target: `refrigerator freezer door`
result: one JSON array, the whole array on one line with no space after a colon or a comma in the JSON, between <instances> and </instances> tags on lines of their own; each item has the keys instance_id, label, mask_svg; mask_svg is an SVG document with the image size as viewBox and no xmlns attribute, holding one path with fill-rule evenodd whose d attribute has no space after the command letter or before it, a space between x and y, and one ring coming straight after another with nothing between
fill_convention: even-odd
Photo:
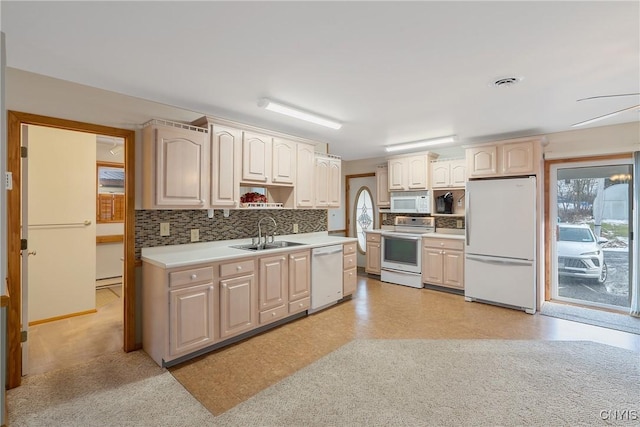
<instances>
[{"instance_id":1,"label":"refrigerator freezer door","mask_svg":"<svg viewBox=\"0 0 640 427\"><path fill-rule=\"evenodd\" d=\"M536 182L535 177L524 178L472 181L467 182L466 189L466 208L467 212L466 225L466 253L473 254L531 260L535 259L536 211Z\"/></svg>"},{"instance_id":2,"label":"refrigerator freezer door","mask_svg":"<svg viewBox=\"0 0 640 427\"><path fill-rule=\"evenodd\" d=\"M536 263L532 261L469 255L465 255L465 299L469 301L478 300L511 306L523 309L530 314L534 314L536 309Z\"/></svg>"}]
</instances>

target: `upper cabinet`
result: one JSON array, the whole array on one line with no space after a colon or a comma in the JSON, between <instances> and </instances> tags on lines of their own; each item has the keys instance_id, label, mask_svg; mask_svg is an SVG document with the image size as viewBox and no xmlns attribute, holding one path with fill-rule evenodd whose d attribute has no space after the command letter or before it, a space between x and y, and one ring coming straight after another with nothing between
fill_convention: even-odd
<instances>
[{"instance_id":1,"label":"upper cabinet","mask_svg":"<svg viewBox=\"0 0 640 427\"><path fill-rule=\"evenodd\" d=\"M463 159L457 160L435 161L431 162L431 188L464 188L466 180L466 161Z\"/></svg>"},{"instance_id":2,"label":"upper cabinet","mask_svg":"<svg viewBox=\"0 0 640 427\"><path fill-rule=\"evenodd\" d=\"M376 178L376 201L378 207L390 207L390 195L388 185L388 164L383 165L378 165L375 172Z\"/></svg>"},{"instance_id":3,"label":"upper cabinet","mask_svg":"<svg viewBox=\"0 0 640 427\"><path fill-rule=\"evenodd\" d=\"M209 182L207 175L206 156L206 141L209 133L205 128L158 120L153 120L145 124L143 132L143 207L147 209L160 208L205 208L205 195Z\"/></svg>"},{"instance_id":4,"label":"upper cabinet","mask_svg":"<svg viewBox=\"0 0 640 427\"><path fill-rule=\"evenodd\" d=\"M314 177L315 173L314 169L315 163L315 159L314 146L310 144L298 143L297 148L296 178L295 191L295 208L314 208Z\"/></svg>"},{"instance_id":5,"label":"upper cabinet","mask_svg":"<svg viewBox=\"0 0 640 427\"><path fill-rule=\"evenodd\" d=\"M239 182L241 165L240 160L242 137L242 132L238 129L233 128L212 123L210 126L210 178L211 182L209 207L216 208L234 208L239 206L240 192Z\"/></svg>"},{"instance_id":6,"label":"upper cabinet","mask_svg":"<svg viewBox=\"0 0 640 427\"><path fill-rule=\"evenodd\" d=\"M406 156L399 156L388 159L388 191L406 191L427 190L429 187L429 166L433 156L428 153L423 153Z\"/></svg>"},{"instance_id":7,"label":"upper cabinet","mask_svg":"<svg viewBox=\"0 0 640 427\"><path fill-rule=\"evenodd\" d=\"M341 161L339 157L326 154L315 153L315 208L331 208L340 206L341 192Z\"/></svg>"},{"instance_id":8,"label":"upper cabinet","mask_svg":"<svg viewBox=\"0 0 640 427\"><path fill-rule=\"evenodd\" d=\"M541 160L540 140L536 139L528 139L526 140L517 140L466 148L467 173L469 178L527 175L533 175L539 172Z\"/></svg>"},{"instance_id":9,"label":"upper cabinet","mask_svg":"<svg viewBox=\"0 0 640 427\"><path fill-rule=\"evenodd\" d=\"M297 152L295 142L280 138L275 138L265 135L249 132L243 132L242 181L246 183L259 183L265 185L294 185Z\"/></svg>"}]
</instances>

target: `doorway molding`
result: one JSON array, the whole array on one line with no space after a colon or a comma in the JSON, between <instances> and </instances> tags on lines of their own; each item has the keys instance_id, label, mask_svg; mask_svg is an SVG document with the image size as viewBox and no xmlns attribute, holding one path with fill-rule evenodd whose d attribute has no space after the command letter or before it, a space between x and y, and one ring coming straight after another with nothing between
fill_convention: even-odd
<instances>
[{"instance_id":1,"label":"doorway molding","mask_svg":"<svg viewBox=\"0 0 640 427\"><path fill-rule=\"evenodd\" d=\"M345 236L349 236L350 232L350 213L351 207L349 206L350 188L350 180L355 178L376 177L374 172L369 173L365 173L346 175L345 178L345 232ZM376 196L372 194L372 197Z\"/></svg>"},{"instance_id":2,"label":"doorway molding","mask_svg":"<svg viewBox=\"0 0 640 427\"><path fill-rule=\"evenodd\" d=\"M551 182L551 166L556 164L569 165L576 163L580 163L594 161L605 161L627 159L633 160L633 153L624 153L614 155L581 157L547 160L544 161L544 218L545 228L544 233L545 237L545 246L544 250L545 256L545 293L544 297L545 301L550 301L552 293L551 290L552 271L551 248L551 241L549 237L553 235L551 228L550 206Z\"/></svg>"},{"instance_id":3,"label":"doorway molding","mask_svg":"<svg viewBox=\"0 0 640 427\"><path fill-rule=\"evenodd\" d=\"M21 296L22 292L21 271L21 125L33 125L124 138L125 178L124 268L123 283L123 350L127 352L136 350L135 333L135 215L134 207L135 193L135 131L15 111L9 110L7 114L7 169L12 175L13 190L7 192L7 288L10 297L7 312L7 388L13 388L21 385L22 371L21 321Z\"/></svg>"}]
</instances>

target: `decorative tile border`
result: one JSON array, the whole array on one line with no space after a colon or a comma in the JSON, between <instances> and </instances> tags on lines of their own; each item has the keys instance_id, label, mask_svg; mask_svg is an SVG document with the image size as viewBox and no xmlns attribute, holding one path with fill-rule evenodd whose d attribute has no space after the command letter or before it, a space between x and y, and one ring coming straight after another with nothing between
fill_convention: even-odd
<instances>
[{"instance_id":1,"label":"decorative tile border","mask_svg":"<svg viewBox=\"0 0 640 427\"><path fill-rule=\"evenodd\" d=\"M266 215L274 218L277 224L276 231L278 235L293 234L293 224L298 223L298 233L328 231L328 217L327 210L319 209L260 209L258 210L230 210L227 218L223 217L223 210L214 210L214 218L208 218L206 210L136 210L135 215L135 249L136 259L140 258L140 248L147 247L173 245L190 243L191 229L199 229L199 237L202 242L248 238L258 235L257 222ZM170 226L170 236L161 237L159 231L161 222L168 222ZM264 221L265 228L270 234L273 230L273 223Z\"/></svg>"}]
</instances>

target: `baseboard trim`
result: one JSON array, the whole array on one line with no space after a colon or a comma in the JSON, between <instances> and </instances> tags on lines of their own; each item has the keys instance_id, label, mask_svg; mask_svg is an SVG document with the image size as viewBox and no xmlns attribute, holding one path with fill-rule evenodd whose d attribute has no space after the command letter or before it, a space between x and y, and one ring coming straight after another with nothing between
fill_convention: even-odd
<instances>
[{"instance_id":1,"label":"baseboard trim","mask_svg":"<svg viewBox=\"0 0 640 427\"><path fill-rule=\"evenodd\" d=\"M53 317L29 322L29 326L33 326L54 321L61 320L68 318L97 313L96 309L89 310L58 316Z\"/></svg>"}]
</instances>

